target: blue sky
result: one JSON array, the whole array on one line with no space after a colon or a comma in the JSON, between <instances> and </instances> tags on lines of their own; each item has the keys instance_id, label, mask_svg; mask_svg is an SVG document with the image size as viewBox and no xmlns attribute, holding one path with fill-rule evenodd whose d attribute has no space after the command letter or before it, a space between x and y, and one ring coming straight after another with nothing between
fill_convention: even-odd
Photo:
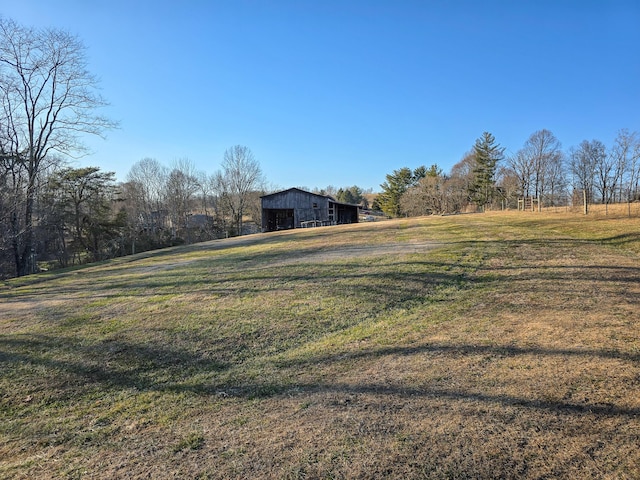
<instances>
[{"instance_id":1,"label":"blue sky","mask_svg":"<svg viewBox=\"0 0 640 480\"><path fill-rule=\"evenodd\" d=\"M378 191L387 174L398 168L436 164L447 172L463 157L483 131L490 131L508 152L516 152L536 129L549 128L567 149L585 139L598 139L610 146L621 127L640 131L640 1L496 1L324 0L277 1L0 0L0 14L28 26L62 28L78 36L87 47L89 69L101 79L102 94L111 104L103 113L120 122L120 129L107 133L107 139L86 139L94 154L75 163L114 172L123 182L132 164L148 156L168 166L176 159L187 158L208 174L218 170L225 150L236 144L250 147L272 187L316 187L356 185Z\"/></svg>"}]
</instances>

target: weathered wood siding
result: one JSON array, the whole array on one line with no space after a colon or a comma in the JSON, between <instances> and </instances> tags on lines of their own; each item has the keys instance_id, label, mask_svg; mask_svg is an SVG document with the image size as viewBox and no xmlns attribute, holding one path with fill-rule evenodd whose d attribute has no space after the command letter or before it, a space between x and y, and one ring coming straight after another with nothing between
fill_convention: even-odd
<instances>
[{"instance_id":1,"label":"weathered wood siding","mask_svg":"<svg viewBox=\"0 0 640 480\"><path fill-rule=\"evenodd\" d=\"M329 200L327 197L293 189L268 196L262 197L262 210L279 210L294 209L294 227L299 228L302 222L313 220L328 221L329 209Z\"/></svg>"},{"instance_id":2,"label":"weathered wood siding","mask_svg":"<svg viewBox=\"0 0 640 480\"><path fill-rule=\"evenodd\" d=\"M263 230L268 230L272 228L269 221L269 218L273 219L274 212L279 211L293 211L293 228L300 228L302 223L314 221L326 224L345 223L352 223L357 222L357 206L342 207L342 209L347 208L354 211L347 215L341 215L341 222L338 216L338 212L337 203L329 197L308 192L294 188L291 189L269 195L263 196L261 200L262 212L262 226Z\"/></svg>"}]
</instances>

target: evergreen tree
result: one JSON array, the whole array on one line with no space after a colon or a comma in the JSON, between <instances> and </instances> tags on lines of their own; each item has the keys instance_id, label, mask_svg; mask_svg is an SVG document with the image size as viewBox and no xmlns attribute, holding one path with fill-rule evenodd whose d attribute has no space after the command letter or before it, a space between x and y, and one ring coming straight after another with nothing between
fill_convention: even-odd
<instances>
[{"instance_id":1,"label":"evergreen tree","mask_svg":"<svg viewBox=\"0 0 640 480\"><path fill-rule=\"evenodd\" d=\"M477 139L473 148L473 152L475 159L475 166L473 170L474 180L470 187L470 197L478 206L482 206L483 209L492 203L496 193L495 182L496 171L498 162L503 159L504 148L497 144L493 135L488 132L484 132L481 137Z\"/></svg>"},{"instance_id":2,"label":"evergreen tree","mask_svg":"<svg viewBox=\"0 0 640 480\"><path fill-rule=\"evenodd\" d=\"M65 168L55 173L50 177L45 198L52 213L46 218L49 228L53 227L52 223L56 223L60 243L71 242L65 247L74 251L82 260L97 261L114 255L111 249L121 236L121 223L124 219L115 215L113 207L117 192L114 172L101 172L98 167L85 167L81 168ZM66 251L59 258L63 266L68 259L68 255Z\"/></svg>"},{"instance_id":3,"label":"evergreen tree","mask_svg":"<svg viewBox=\"0 0 640 480\"><path fill-rule=\"evenodd\" d=\"M340 188L336 195L336 199L340 202L352 204L360 204L363 200L363 193L361 188L355 185L347 188Z\"/></svg>"},{"instance_id":4,"label":"evergreen tree","mask_svg":"<svg viewBox=\"0 0 640 480\"><path fill-rule=\"evenodd\" d=\"M386 175L386 181L381 185L382 191L377 198L377 203L385 214L396 217L402 215L400 200L403 194L411 187L416 186L420 179L426 177L427 171L426 167L422 166L417 168L413 171L409 168L405 167Z\"/></svg>"}]
</instances>

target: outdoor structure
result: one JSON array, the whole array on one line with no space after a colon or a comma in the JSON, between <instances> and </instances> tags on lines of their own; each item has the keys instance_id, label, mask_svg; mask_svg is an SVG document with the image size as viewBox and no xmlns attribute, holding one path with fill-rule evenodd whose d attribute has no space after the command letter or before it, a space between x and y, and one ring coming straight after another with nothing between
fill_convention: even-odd
<instances>
[{"instance_id":1,"label":"outdoor structure","mask_svg":"<svg viewBox=\"0 0 640 480\"><path fill-rule=\"evenodd\" d=\"M266 195L261 197L262 220L262 231L266 232L287 229L354 223L358 223L358 206L339 202L330 196L311 193L297 188L290 189Z\"/></svg>"},{"instance_id":2,"label":"outdoor structure","mask_svg":"<svg viewBox=\"0 0 640 480\"><path fill-rule=\"evenodd\" d=\"M518 211L533 211L540 210L540 202L538 198L528 197L518 198Z\"/></svg>"}]
</instances>

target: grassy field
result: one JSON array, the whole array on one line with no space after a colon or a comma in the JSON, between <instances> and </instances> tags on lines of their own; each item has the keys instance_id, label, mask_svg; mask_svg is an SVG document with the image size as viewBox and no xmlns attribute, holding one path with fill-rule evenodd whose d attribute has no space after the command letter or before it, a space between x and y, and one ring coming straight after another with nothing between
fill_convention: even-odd
<instances>
[{"instance_id":1,"label":"grassy field","mask_svg":"<svg viewBox=\"0 0 640 480\"><path fill-rule=\"evenodd\" d=\"M640 479L640 221L610 209L607 216L594 210L588 217L566 211L539 213L494 213L399 220L256 235L148 253L83 268L16 279L0 284L0 478L259 478L274 479L385 478L408 479L535 478Z\"/></svg>"}]
</instances>

